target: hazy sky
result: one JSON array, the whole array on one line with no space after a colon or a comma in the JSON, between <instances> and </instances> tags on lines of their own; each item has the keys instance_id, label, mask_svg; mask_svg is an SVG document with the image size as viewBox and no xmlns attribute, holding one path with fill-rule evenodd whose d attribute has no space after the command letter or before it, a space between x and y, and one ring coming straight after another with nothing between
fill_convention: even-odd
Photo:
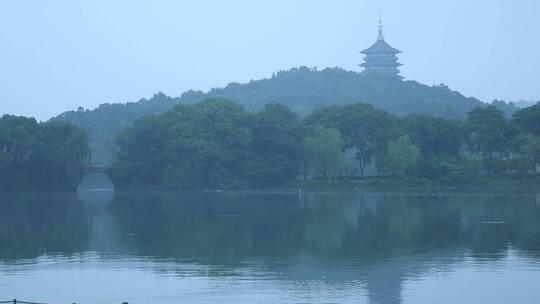
<instances>
[{"instance_id":1,"label":"hazy sky","mask_svg":"<svg viewBox=\"0 0 540 304\"><path fill-rule=\"evenodd\" d=\"M540 0L450 0L444 1L424 0L364 1L360 0L306 1L282 0L261 1L247 0L140 1L96 0L80 1L0 0L0 112L47 118L78 106L92 108L101 103L134 101L160 91L176 97L189 88L206 90L233 82L242 82L271 76L273 72L302 65L319 68L337 66L358 71L362 58L358 51L370 46L376 39L378 13L382 12L387 42L401 50L402 76L428 84L444 83L466 95L489 101L496 98L508 100L540 100Z\"/></svg>"}]
</instances>

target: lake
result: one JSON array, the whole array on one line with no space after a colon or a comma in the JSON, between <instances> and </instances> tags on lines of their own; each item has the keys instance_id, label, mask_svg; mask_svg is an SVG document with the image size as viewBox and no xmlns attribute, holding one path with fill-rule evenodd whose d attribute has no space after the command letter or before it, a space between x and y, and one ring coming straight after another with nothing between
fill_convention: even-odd
<instances>
[{"instance_id":1,"label":"lake","mask_svg":"<svg viewBox=\"0 0 540 304\"><path fill-rule=\"evenodd\" d=\"M540 196L536 194L442 193L328 193L196 192L161 192L115 193L107 191L85 191L78 194L2 194L0 200L0 301L16 298L20 300L53 303L361 303L540 303Z\"/></svg>"}]
</instances>

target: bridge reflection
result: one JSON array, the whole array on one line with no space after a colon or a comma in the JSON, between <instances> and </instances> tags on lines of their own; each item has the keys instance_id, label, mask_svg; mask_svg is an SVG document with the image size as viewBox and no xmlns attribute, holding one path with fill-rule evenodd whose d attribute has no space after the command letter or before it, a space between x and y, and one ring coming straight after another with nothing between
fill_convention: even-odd
<instances>
[{"instance_id":1,"label":"bridge reflection","mask_svg":"<svg viewBox=\"0 0 540 304\"><path fill-rule=\"evenodd\" d=\"M113 182L110 176L110 167L104 166L87 166L83 172L83 176L78 187L78 192L83 191L113 191L115 187Z\"/></svg>"}]
</instances>

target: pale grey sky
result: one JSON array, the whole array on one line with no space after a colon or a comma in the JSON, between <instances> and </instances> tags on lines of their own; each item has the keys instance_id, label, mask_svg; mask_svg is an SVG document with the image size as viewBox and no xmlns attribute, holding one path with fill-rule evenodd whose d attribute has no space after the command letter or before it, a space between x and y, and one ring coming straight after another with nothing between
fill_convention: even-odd
<instances>
[{"instance_id":1,"label":"pale grey sky","mask_svg":"<svg viewBox=\"0 0 540 304\"><path fill-rule=\"evenodd\" d=\"M115 0L70 1L6 0L0 2L0 114L11 113L46 119L61 112L81 106L92 108L101 103L134 101L160 91L176 97L189 88L205 90L225 85L229 82L242 82L271 76L273 72L302 65L321 68L335 66L358 71L362 56L357 52L371 45L376 39L378 13L382 12L387 42L401 50L402 76L428 84L444 83L466 95L489 101L495 98L510 100L540 100L539 72L540 68L540 1L532 0L454 0L450 1L414 0L375 1L349 0L278 0L264 1L242 0L153 1Z\"/></svg>"}]
</instances>

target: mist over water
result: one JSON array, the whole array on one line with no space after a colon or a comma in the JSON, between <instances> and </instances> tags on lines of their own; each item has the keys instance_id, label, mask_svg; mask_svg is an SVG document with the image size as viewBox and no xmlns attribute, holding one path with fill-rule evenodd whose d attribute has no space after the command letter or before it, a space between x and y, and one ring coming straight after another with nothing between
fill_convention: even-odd
<instances>
[{"instance_id":1,"label":"mist over water","mask_svg":"<svg viewBox=\"0 0 540 304\"><path fill-rule=\"evenodd\" d=\"M85 191L75 195L3 195L0 199L0 292L4 297L52 302L107 303L159 301L163 303L193 302L204 303L299 303L423 303L508 302L533 303L540 297L536 284L540 278L540 245L539 241L540 199L536 194L472 194L340 193L182 192L178 193L158 192L122 193Z\"/></svg>"}]
</instances>

